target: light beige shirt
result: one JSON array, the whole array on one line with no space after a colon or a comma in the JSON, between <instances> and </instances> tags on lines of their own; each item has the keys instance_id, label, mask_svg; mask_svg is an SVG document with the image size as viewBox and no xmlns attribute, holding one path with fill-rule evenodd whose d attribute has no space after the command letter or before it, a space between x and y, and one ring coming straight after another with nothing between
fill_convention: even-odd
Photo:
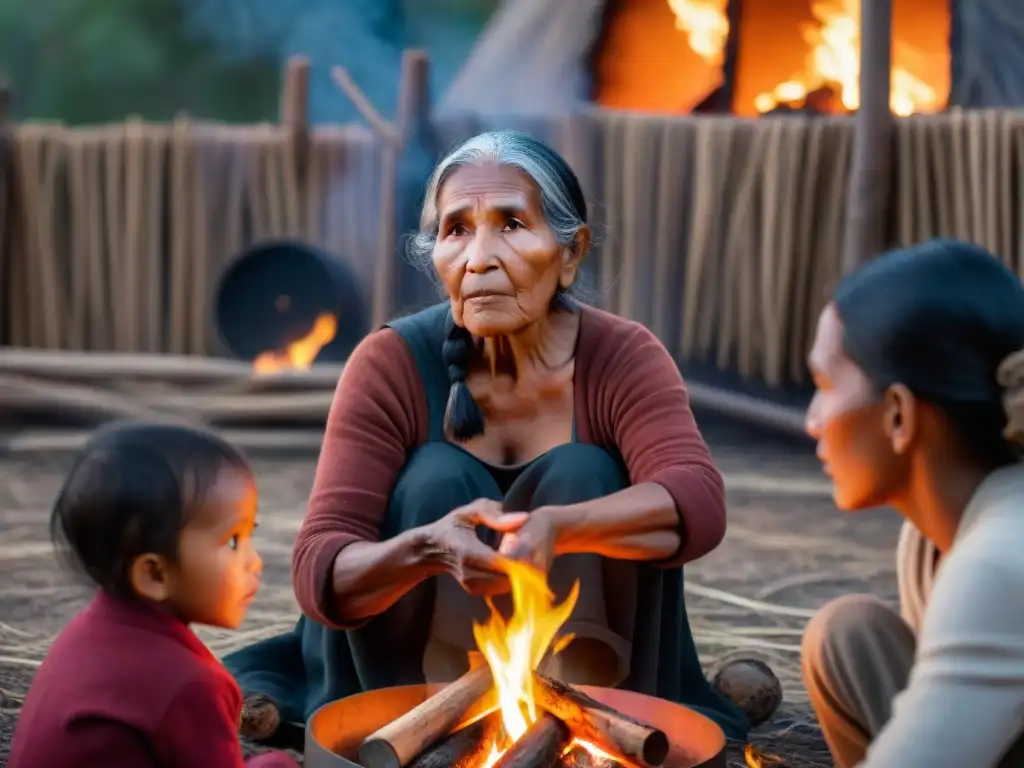
<instances>
[{"instance_id":1,"label":"light beige shirt","mask_svg":"<svg viewBox=\"0 0 1024 768\"><path fill-rule=\"evenodd\" d=\"M895 699L892 718L870 747L862 768L936 768L942 766L994 767L1024 730L1024 466L1013 466L996 471L983 482L969 504L951 548L935 571L935 548L911 526L905 526L897 553L902 615L918 635L917 653L907 689Z\"/></svg>"}]
</instances>

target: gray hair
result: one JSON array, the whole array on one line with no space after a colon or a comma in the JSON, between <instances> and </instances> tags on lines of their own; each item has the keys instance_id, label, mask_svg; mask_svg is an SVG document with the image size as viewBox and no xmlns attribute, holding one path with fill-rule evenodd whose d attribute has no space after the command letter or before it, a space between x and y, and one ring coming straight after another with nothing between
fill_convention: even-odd
<instances>
[{"instance_id":1,"label":"gray hair","mask_svg":"<svg viewBox=\"0 0 1024 768\"><path fill-rule=\"evenodd\" d=\"M573 246L580 230L587 226L586 202L578 179L566 161L546 144L524 133L508 130L480 133L459 145L439 162L428 181L418 232L409 240L409 258L413 264L425 270L429 269L439 229L438 197L443 186L453 172L460 168L488 163L516 168L531 178L540 190L542 212L557 241L568 248Z\"/></svg>"}]
</instances>

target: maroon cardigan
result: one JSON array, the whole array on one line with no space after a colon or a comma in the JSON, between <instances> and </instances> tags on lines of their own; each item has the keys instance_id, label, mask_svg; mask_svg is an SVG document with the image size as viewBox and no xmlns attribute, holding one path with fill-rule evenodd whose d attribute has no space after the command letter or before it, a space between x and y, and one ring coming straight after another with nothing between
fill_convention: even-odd
<instances>
[{"instance_id":1,"label":"maroon cardigan","mask_svg":"<svg viewBox=\"0 0 1024 768\"><path fill-rule=\"evenodd\" d=\"M120 601L101 593L60 633L35 677L18 719L8 768L243 768L297 768L295 761L282 753L269 753L243 762L238 732L241 703L240 690L229 673L185 624L157 607L138 601Z\"/></svg>"},{"instance_id":2,"label":"maroon cardigan","mask_svg":"<svg viewBox=\"0 0 1024 768\"><path fill-rule=\"evenodd\" d=\"M673 497L682 520L685 539L678 556L667 567L677 566L705 555L718 545L726 532L724 485L691 412L687 391L676 365L661 343L644 325L586 306L582 310L575 369L575 426L579 442L617 448L626 463L632 484L654 482L663 485ZM411 450L428 440L428 412L425 392L409 349L395 330L382 329L367 336L349 359L335 393L308 509L293 551L293 584L302 612L319 623L334 627L330 582L334 560L344 547L355 541L377 541L392 490Z\"/></svg>"}]
</instances>

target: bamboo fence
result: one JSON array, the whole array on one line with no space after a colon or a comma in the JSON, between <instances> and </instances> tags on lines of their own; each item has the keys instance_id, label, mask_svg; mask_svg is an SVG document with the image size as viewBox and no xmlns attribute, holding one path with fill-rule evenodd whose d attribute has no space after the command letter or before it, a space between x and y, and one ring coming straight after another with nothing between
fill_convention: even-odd
<instances>
[{"instance_id":1,"label":"bamboo fence","mask_svg":"<svg viewBox=\"0 0 1024 768\"><path fill-rule=\"evenodd\" d=\"M7 345L48 349L212 355L221 353L209 316L213 287L227 260L253 241L276 236L300 236L347 259L372 295L381 216L382 144L369 129L356 126L317 128L308 136L308 164L297 173L297 134L278 124L231 126L180 120L168 125L137 122L88 128L32 123L8 128L0 186L0 339ZM841 271L842 225L853 136L852 119L799 117L742 119L651 116L595 110L575 115L500 122L533 133L558 148L575 167L588 191L600 243L590 259L600 304L649 325L681 361L708 361L774 387L803 381L805 354L818 310ZM958 112L899 120L895 129L889 216L889 244L906 244L938 235L974 240L998 253L1024 276L1024 223L1018 213L1024 181L1024 111ZM435 124L444 146L498 124L466 117Z\"/></svg>"}]
</instances>

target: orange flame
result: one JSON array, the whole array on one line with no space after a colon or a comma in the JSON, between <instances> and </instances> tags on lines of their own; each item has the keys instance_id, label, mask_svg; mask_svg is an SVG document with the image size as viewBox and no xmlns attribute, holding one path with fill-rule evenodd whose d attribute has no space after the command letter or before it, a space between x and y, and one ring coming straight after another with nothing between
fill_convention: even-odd
<instances>
[{"instance_id":1,"label":"orange flame","mask_svg":"<svg viewBox=\"0 0 1024 768\"><path fill-rule=\"evenodd\" d=\"M513 613L508 622L491 604L491 617L485 625L474 624L474 634L478 647L491 669L503 725L504 738L493 746L482 768L492 768L505 753L543 713L534 697L534 674L549 651L556 654L572 641L571 634L556 639L559 630L569 618L579 596L579 581L575 583L566 599L557 606L543 573L529 565L512 561L509 565L509 577L512 588ZM624 768L629 768L632 764L606 752L596 745L574 738L566 749L565 755L575 748L583 749L596 758L617 762Z\"/></svg>"},{"instance_id":2,"label":"orange flame","mask_svg":"<svg viewBox=\"0 0 1024 768\"><path fill-rule=\"evenodd\" d=\"M762 755L752 744L746 744L744 755L746 765L750 768L765 768L769 764L781 763L779 757Z\"/></svg>"},{"instance_id":3,"label":"orange flame","mask_svg":"<svg viewBox=\"0 0 1024 768\"><path fill-rule=\"evenodd\" d=\"M668 0L669 5L676 18L676 28L687 35L689 47L708 64L718 65L722 63L730 27L726 9L728 0Z\"/></svg>"},{"instance_id":4,"label":"orange flame","mask_svg":"<svg viewBox=\"0 0 1024 768\"><path fill-rule=\"evenodd\" d=\"M282 350L264 352L257 356L253 362L253 371L258 374L266 374L295 369L303 370L309 369L322 349L335 338L337 327L337 320L333 314L323 313L317 317L310 332L290 343Z\"/></svg>"},{"instance_id":5,"label":"orange flame","mask_svg":"<svg viewBox=\"0 0 1024 768\"><path fill-rule=\"evenodd\" d=\"M560 629L570 616L579 596L579 581L575 583L566 600L557 606L543 573L529 565L510 561L508 573L512 589L513 614L508 621L491 605L491 618L485 625L474 624L474 637L492 672L504 729L505 743L493 745L492 752L485 765L490 768L512 744L519 739L539 716L533 689L533 673L539 666Z\"/></svg>"},{"instance_id":6,"label":"orange flame","mask_svg":"<svg viewBox=\"0 0 1024 768\"><path fill-rule=\"evenodd\" d=\"M857 110L860 101L859 84L860 50L860 14L861 0L819 0L812 4L812 13L818 23L803 28L803 36L810 49L806 58L804 72L778 85L773 91L760 94L755 100L755 107L762 114L782 104L800 104L814 91L827 87L835 88L845 111ZM924 71L922 53L896 40L893 49L890 107L893 113L902 116L941 109L937 90L914 72Z\"/></svg>"}]
</instances>

